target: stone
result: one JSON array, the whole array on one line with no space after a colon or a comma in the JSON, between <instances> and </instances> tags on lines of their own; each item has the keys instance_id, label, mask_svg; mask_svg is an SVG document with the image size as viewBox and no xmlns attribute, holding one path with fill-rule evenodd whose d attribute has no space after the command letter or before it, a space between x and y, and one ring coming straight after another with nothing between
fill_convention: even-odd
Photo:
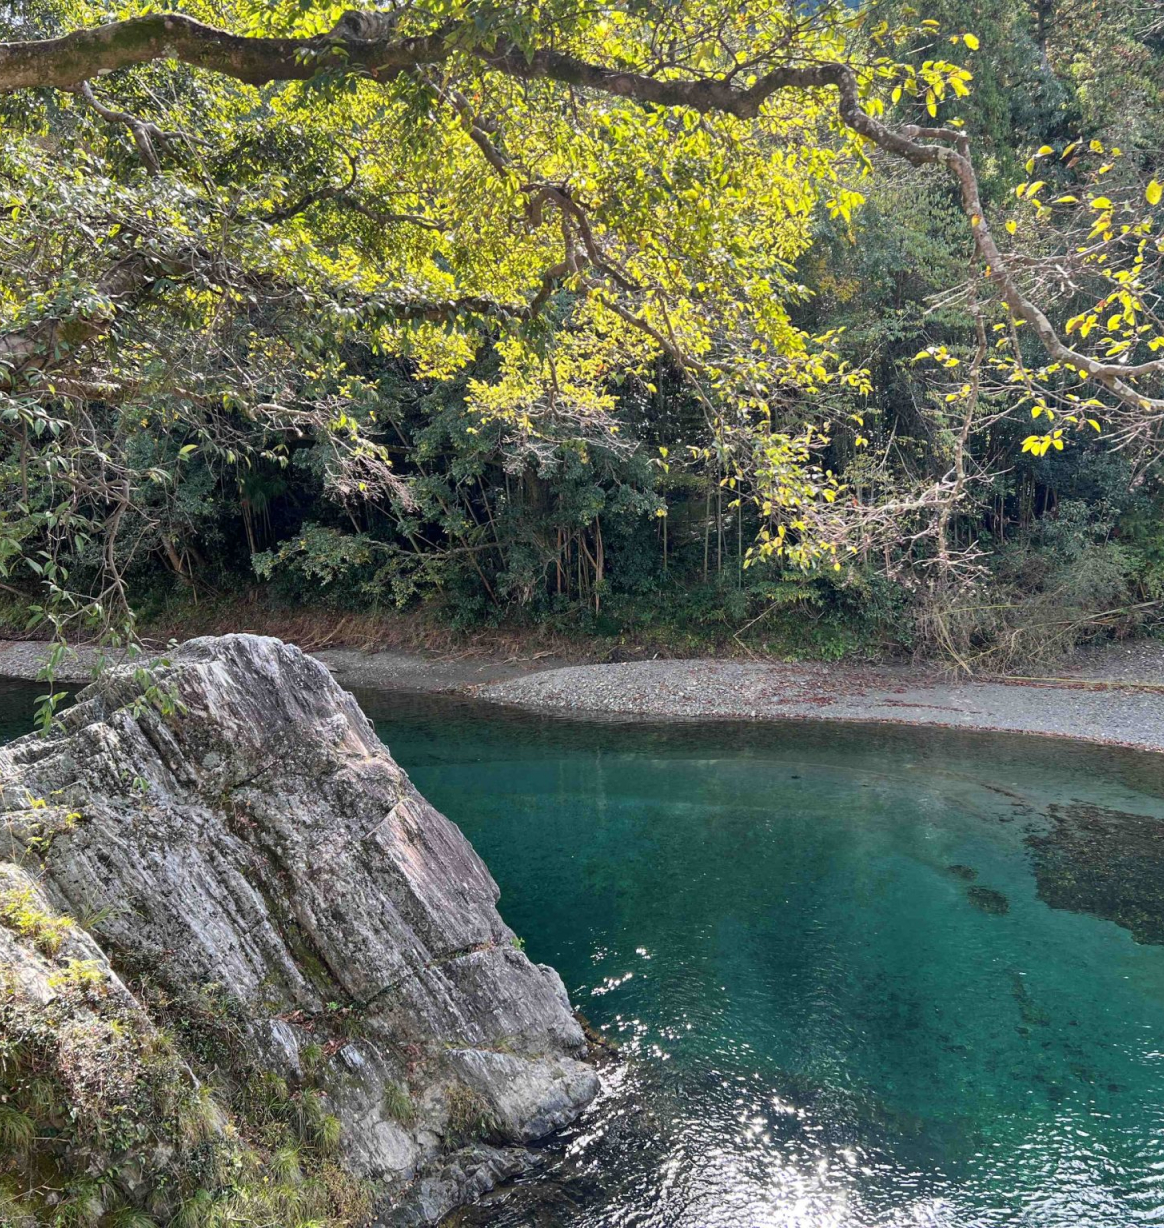
<instances>
[{"instance_id":1,"label":"stone","mask_svg":"<svg viewBox=\"0 0 1164 1228\"><path fill-rule=\"evenodd\" d=\"M1029 834L1025 842L1032 851L1039 898L1052 908L1092 914L1122 926L1141 944L1164 944L1164 823L1157 815L1128 813L1088 803L1078 802L1048 807L1049 829Z\"/></svg>"},{"instance_id":2,"label":"stone","mask_svg":"<svg viewBox=\"0 0 1164 1228\"><path fill-rule=\"evenodd\" d=\"M993 888L982 886L972 886L967 889L967 896L971 903L986 913L997 915L1006 914L1009 910L1009 902L1004 894Z\"/></svg>"},{"instance_id":3,"label":"stone","mask_svg":"<svg viewBox=\"0 0 1164 1228\"><path fill-rule=\"evenodd\" d=\"M278 640L248 634L191 640L148 673L119 666L85 690L49 736L32 735L0 749L1 858L38 866L38 887L60 913L94 918L89 928L112 977L146 977L174 1000L211 996L234 1021L234 1049L223 1059L236 1079L267 1070L293 1082L304 1079L310 1053L313 1079L340 1125L339 1154L345 1166L385 1191L384 1206L423 1189L406 1221L429 1222L524 1164L505 1148L537 1139L573 1120L598 1091L582 1031L556 972L530 962L497 912L498 887L461 832L419 795L357 705L320 663ZM450 1153L476 1147L460 1161Z\"/></svg>"}]
</instances>

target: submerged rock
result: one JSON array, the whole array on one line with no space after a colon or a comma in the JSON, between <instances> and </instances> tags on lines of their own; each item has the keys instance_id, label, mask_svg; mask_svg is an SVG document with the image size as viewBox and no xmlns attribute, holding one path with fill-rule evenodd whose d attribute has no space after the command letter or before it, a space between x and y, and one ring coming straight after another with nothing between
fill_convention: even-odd
<instances>
[{"instance_id":1,"label":"submerged rock","mask_svg":"<svg viewBox=\"0 0 1164 1228\"><path fill-rule=\"evenodd\" d=\"M1003 893L995 889L978 885L967 888L967 897L975 906L985 912L1001 916L1009 911L1009 901Z\"/></svg>"},{"instance_id":2,"label":"submerged rock","mask_svg":"<svg viewBox=\"0 0 1164 1228\"><path fill-rule=\"evenodd\" d=\"M58 912L88 919L102 981L85 990L140 1016L141 1029L170 1028L191 1088L218 1082L241 1137L248 1138L247 1109L270 1086L271 1117L335 1122L314 1140L372 1189L394 1223L410 1190L415 1195L406 1222L429 1222L523 1165L521 1157L482 1144L525 1144L571 1121L597 1092L597 1076L582 1060L586 1043L556 972L528 961L495 909L499 890L464 836L417 793L358 707L320 664L275 639L236 635L190 641L146 678L130 669L114 671L86 690L50 737L31 736L0 749L1 855L38 875L37 889ZM28 976L45 998L43 969ZM28 960L46 958L23 940ZM131 1202L136 1196L131 1180L120 1191Z\"/></svg>"},{"instance_id":3,"label":"submerged rock","mask_svg":"<svg viewBox=\"0 0 1164 1228\"><path fill-rule=\"evenodd\" d=\"M1164 944L1164 822L1157 816L1123 812L1088 803L1078 802L1047 807L1052 826L1046 831L1029 835L1025 841L1032 851L1039 898L1053 908L1092 914L1113 921L1129 931L1138 943Z\"/></svg>"}]
</instances>

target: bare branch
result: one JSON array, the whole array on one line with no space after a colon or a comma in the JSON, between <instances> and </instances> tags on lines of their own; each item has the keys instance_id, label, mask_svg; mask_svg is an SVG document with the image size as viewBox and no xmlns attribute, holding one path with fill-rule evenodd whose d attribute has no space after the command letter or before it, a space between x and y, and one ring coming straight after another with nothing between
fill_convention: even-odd
<instances>
[{"instance_id":1,"label":"bare branch","mask_svg":"<svg viewBox=\"0 0 1164 1228\"><path fill-rule=\"evenodd\" d=\"M349 155L349 176L342 185L332 185L307 193L290 203L267 212L253 215L247 221L260 221L273 224L293 219L317 204L330 201L341 207L350 209L378 225L409 224L424 229L439 232L445 229L446 224L439 220L418 214L381 210L362 201L350 193L358 178L358 163Z\"/></svg>"},{"instance_id":2,"label":"bare branch","mask_svg":"<svg viewBox=\"0 0 1164 1228\"><path fill-rule=\"evenodd\" d=\"M85 81L75 90L100 117L110 123L123 125L128 128L132 136L140 158L151 176L159 176L161 169L155 147L155 143L163 146L177 138L177 134L166 132L152 122L143 120L133 114L108 107L97 99L89 82Z\"/></svg>"}]
</instances>

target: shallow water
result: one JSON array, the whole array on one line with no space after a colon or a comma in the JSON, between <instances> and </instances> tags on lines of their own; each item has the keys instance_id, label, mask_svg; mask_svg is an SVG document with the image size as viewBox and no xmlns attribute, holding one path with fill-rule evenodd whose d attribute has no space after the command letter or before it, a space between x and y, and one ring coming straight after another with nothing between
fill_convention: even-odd
<instances>
[{"instance_id":1,"label":"shallow water","mask_svg":"<svg viewBox=\"0 0 1164 1228\"><path fill-rule=\"evenodd\" d=\"M1163 758L1020 737L854 726L579 722L524 716L445 699L363 694L380 734L423 792L465 830L501 885L500 909L533 958L558 967L578 1008L623 1050L599 1102L575 1129L547 1144L542 1174L497 1193L460 1223L498 1228L879 1228L883 1226L1105 1228L1164 1222L1164 946L1131 937L1164 938ZM24 727L35 687L0 692L0 737Z\"/></svg>"},{"instance_id":2,"label":"shallow water","mask_svg":"<svg viewBox=\"0 0 1164 1228\"><path fill-rule=\"evenodd\" d=\"M558 967L578 1008L625 1052L600 1103L570 1136L551 1145L547 1171L464 1218L465 1224L715 1228L1021 1225L1042 1228L1117 1228L1164 1221L1164 946L1136 943L1126 928L1087 912L1053 909L1039 899L1031 841L1054 830L1047 807L1075 803L1164 820L1164 759L1023 738L832 726L573 724L427 700L363 697L385 741L422 791L465 830L501 885L500 907L533 958Z\"/></svg>"}]
</instances>

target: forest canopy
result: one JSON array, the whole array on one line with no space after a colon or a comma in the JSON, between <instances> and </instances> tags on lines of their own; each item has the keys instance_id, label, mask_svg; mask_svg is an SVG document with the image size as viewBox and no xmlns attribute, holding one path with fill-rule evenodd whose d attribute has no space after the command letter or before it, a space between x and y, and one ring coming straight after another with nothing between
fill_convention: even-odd
<instances>
[{"instance_id":1,"label":"forest canopy","mask_svg":"<svg viewBox=\"0 0 1164 1228\"><path fill-rule=\"evenodd\" d=\"M615 633L653 619L681 592L690 618L737 630L786 609L835 630L815 647L832 652L891 638L997 664L1151 616L1164 590L1164 542L1156 490L1164 380L1160 18L1145 7L1016 2L919 12L900 4L798 6L779 2L489 4L438 0L362 10L307 1L122 6L37 1L0 8L0 428L0 565L12 594L60 632L79 622L124 633L143 604L231 590L242 577L353 607L445 599L461 618L582 615Z\"/></svg>"}]
</instances>

